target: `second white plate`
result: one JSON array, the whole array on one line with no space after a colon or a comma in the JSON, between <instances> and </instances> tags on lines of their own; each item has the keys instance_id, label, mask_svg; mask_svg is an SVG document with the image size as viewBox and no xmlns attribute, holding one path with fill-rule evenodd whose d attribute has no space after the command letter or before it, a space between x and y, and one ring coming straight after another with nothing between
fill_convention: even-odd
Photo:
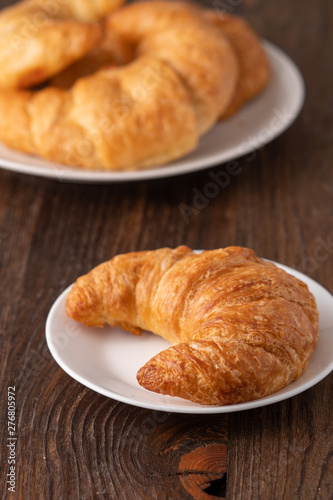
<instances>
[{"instance_id":1,"label":"second white plate","mask_svg":"<svg viewBox=\"0 0 333 500\"><path fill-rule=\"evenodd\" d=\"M244 155L261 147L271 141L289 127L301 110L304 99L304 85L302 77L296 66L288 56L275 46L266 41L264 45L268 55L272 71L272 78L266 89L255 99L242 108L234 117L219 123L202 138L196 150L190 154L179 160L164 166L135 172L109 172L100 170L88 171L78 168L72 168L46 161L40 158L20 153L9 149L0 143L0 166L11 171L55 179L62 181L98 183L125 182L159 178L184 174L222 163Z\"/></svg>"},{"instance_id":2,"label":"second white plate","mask_svg":"<svg viewBox=\"0 0 333 500\"><path fill-rule=\"evenodd\" d=\"M297 380L275 394L251 402L226 406L206 406L193 403L180 398L160 395L146 390L139 385L136 379L136 373L151 357L170 346L167 341L151 333L145 332L139 337L118 328L88 328L67 317L65 309L66 297L71 287L67 288L55 302L48 316L46 326L46 338L51 353L56 361L71 377L97 392L106 396L125 403L149 409L180 413L207 414L235 412L268 405L295 396L316 384L333 370L333 296L319 284L299 272L285 266L277 264L283 269L305 282L316 299L320 317L320 329L318 345L304 374Z\"/></svg>"}]
</instances>

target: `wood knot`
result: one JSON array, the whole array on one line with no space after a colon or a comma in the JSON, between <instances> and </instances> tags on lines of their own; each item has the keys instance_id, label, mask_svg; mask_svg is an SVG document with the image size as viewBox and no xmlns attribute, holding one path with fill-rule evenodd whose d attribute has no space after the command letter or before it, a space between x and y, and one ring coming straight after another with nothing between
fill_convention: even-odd
<instances>
[{"instance_id":1,"label":"wood knot","mask_svg":"<svg viewBox=\"0 0 333 500\"><path fill-rule=\"evenodd\" d=\"M178 469L178 474L183 487L190 493L195 500L210 500L213 498L225 498L226 494L227 462L227 446L223 444L213 444L198 448L183 456L180 461Z\"/></svg>"}]
</instances>

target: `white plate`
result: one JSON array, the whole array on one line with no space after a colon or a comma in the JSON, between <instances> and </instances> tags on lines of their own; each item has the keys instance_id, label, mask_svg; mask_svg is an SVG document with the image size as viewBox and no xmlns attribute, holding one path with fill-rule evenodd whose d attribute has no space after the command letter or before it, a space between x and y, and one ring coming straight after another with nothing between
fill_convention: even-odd
<instances>
[{"instance_id":1,"label":"white plate","mask_svg":"<svg viewBox=\"0 0 333 500\"><path fill-rule=\"evenodd\" d=\"M261 147L276 137L289 127L301 110L304 99L304 84L301 76L297 68L288 56L269 42L263 42L268 54L272 70L272 78L270 83L260 96L249 103L232 118L218 124L202 138L197 149L185 157L166 166L135 172L121 172L87 171L76 168L71 168L57 164L48 162L36 157L20 153L9 149L0 143L0 166L13 171L28 174L57 179L62 181L100 183L134 181L180 175L228 161L246 154Z\"/></svg>"},{"instance_id":2,"label":"white plate","mask_svg":"<svg viewBox=\"0 0 333 500\"><path fill-rule=\"evenodd\" d=\"M107 327L103 329L85 327L66 316L65 308L66 297L71 287L67 288L58 298L51 309L46 322L46 337L49 349L55 360L71 377L97 392L119 401L140 407L170 412L200 414L227 413L268 405L291 397L302 392L316 384L330 373L333 369L333 296L319 284L301 273L282 265L277 264L283 269L304 281L316 298L320 316L320 331L318 344L305 372L300 378L275 394L253 401L240 404L216 407L196 404L183 399L160 395L146 390L139 385L136 379L136 373L151 357L170 346L167 341L146 331L140 336L135 336L118 328Z\"/></svg>"}]
</instances>

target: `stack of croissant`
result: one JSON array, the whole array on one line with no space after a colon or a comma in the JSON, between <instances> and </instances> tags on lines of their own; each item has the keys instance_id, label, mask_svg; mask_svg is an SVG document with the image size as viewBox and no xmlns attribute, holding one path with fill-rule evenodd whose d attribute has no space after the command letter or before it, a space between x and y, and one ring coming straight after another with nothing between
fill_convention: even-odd
<instances>
[{"instance_id":1,"label":"stack of croissant","mask_svg":"<svg viewBox=\"0 0 333 500\"><path fill-rule=\"evenodd\" d=\"M122 0L26 0L0 12L0 140L11 148L39 156L54 162L88 169L135 170L161 165L181 157L195 149L201 136L209 130L220 119L233 115L243 104L256 95L267 85L270 73L267 57L257 36L243 20L219 11L205 9L195 4L166 0L144 1L122 6Z\"/></svg>"},{"instance_id":2,"label":"stack of croissant","mask_svg":"<svg viewBox=\"0 0 333 500\"><path fill-rule=\"evenodd\" d=\"M148 361L137 373L138 382L146 389L163 394L182 397L196 403L211 405L234 404L256 399L276 392L302 375L316 347L318 336L318 312L314 298L304 283L275 265L260 258L250 248L230 247L196 254L188 247L182 246L173 250L168 248L119 255L97 267L77 280L67 297L67 315L88 326L119 326L136 334L148 329L174 344Z\"/></svg>"}]
</instances>

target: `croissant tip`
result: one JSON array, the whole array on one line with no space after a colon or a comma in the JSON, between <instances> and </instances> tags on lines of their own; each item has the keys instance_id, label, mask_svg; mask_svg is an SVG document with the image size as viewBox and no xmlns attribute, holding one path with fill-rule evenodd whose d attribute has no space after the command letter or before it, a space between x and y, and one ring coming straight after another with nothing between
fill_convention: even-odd
<instances>
[{"instance_id":1,"label":"croissant tip","mask_svg":"<svg viewBox=\"0 0 333 500\"><path fill-rule=\"evenodd\" d=\"M88 288L84 289L81 285L81 282L79 278L67 296L66 303L66 312L69 317L74 320L82 323L87 326L103 326L103 325L96 314L96 308L98 304L98 301L95 293L89 293Z\"/></svg>"},{"instance_id":2,"label":"croissant tip","mask_svg":"<svg viewBox=\"0 0 333 500\"><path fill-rule=\"evenodd\" d=\"M162 365L155 362L152 360L145 365L137 371L137 380L140 386L147 390L157 393L165 395L170 395L172 396L179 395L179 389L177 381L177 377L172 377L168 376L168 370Z\"/></svg>"},{"instance_id":3,"label":"croissant tip","mask_svg":"<svg viewBox=\"0 0 333 500\"><path fill-rule=\"evenodd\" d=\"M162 369L158 370L154 364L150 363L140 368L137 374L137 380L139 384L146 389L152 391L156 391L156 389L160 384L164 377L164 373L161 374L161 370L162 372L166 371Z\"/></svg>"}]
</instances>

